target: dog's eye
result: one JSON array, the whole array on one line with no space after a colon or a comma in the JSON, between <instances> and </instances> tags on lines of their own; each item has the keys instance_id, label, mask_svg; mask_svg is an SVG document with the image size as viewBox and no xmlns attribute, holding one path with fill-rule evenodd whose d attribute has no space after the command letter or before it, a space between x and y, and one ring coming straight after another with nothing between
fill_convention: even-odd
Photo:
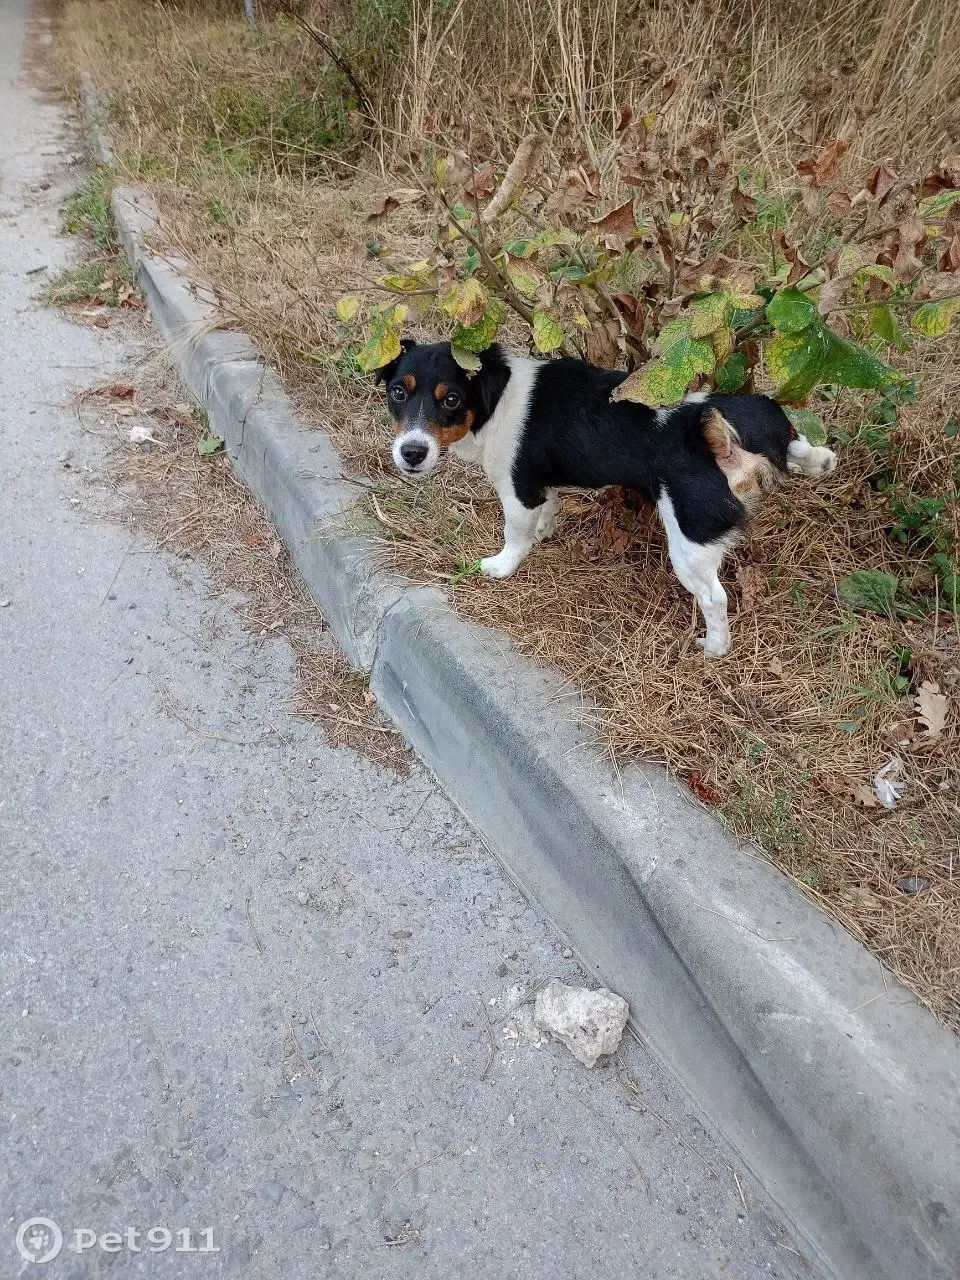
<instances>
[{"instance_id":1,"label":"dog's eye","mask_svg":"<svg viewBox=\"0 0 960 1280\"><path fill-rule=\"evenodd\" d=\"M390 393L392 400L396 403L404 403L407 399L407 392L403 386L398 384L391 388Z\"/></svg>"},{"instance_id":2,"label":"dog's eye","mask_svg":"<svg viewBox=\"0 0 960 1280\"><path fill-rule=\"evenodd\" d=\"M443 399L443 406L449 410L455 410L460 406L461 398L458 393L452 392Z\"/></svg>"}]
</instances>

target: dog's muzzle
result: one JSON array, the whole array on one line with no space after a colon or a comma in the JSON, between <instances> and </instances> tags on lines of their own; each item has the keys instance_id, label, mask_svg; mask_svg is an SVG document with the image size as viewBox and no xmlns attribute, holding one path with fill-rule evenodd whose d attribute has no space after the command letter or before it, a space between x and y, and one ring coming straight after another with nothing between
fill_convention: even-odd
<instances>
[{"instance_id":1,"label":"dog's muzzle","mask_svg":"<svg viewBox=\"0 0 960 1280\"><path fill-rule=\"evenodd\" d=\"M404 474L412 476L426 475L436 466L440 451L436 439L424 429L416 427L403 432L394 439L392 450L393 459L398 469Z\"/></svg>"}]
</instances>

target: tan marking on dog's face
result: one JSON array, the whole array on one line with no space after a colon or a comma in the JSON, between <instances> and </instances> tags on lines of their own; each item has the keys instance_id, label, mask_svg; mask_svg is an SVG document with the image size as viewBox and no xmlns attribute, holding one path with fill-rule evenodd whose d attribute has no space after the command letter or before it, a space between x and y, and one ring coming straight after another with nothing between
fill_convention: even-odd
<instances>
[{"instance_id":1,"label":"tan marking on dog's face","mask_svg":"<svg viewBox=\"0 0 960 1280\"><path fill-rule=\"evenodd\" d=\"M728 483L731 490L744 504L752 515L759 508L764 493L772 491L776 486L776 478L773 466L765 456L748 451L742 447L735 429L716 409L710 409L703 420L703 435Z\"/></svg>"},{"instance_id":2,"label":"tan marking on dog's face","mask_svg":"<svg viewBox=\"0 0 960 1280\"><path fill-rule=\"evenodd\" d=\"M467 409L461 422L449 423L445 425L435 422L428 422L425 428L436 440L441 448L446 447L466 437L472 426L475 417L474 410Z\"/></svg>"},{"instance_id":3,"label":"tan marking on dog's face","mask_svg":"<svg viewBox=\"0 0 960 1280\"><path fill-rule=\"evenodd\" d=\"M440 382L435 386L434 393L434 398L439 402L443 401L449 392L449 388L446 383Z\"/></svg>"},{"instance_id":4,"label":"tan marking on dog's face","mask_svg":"<svg viewBox=\"0 0 960 1280\"><path fill-rule=\"evenodd\" d=\"M416 391L416 380L413 374L403 375L402 382L409 395Z\"/></svg>"}]
</instances>

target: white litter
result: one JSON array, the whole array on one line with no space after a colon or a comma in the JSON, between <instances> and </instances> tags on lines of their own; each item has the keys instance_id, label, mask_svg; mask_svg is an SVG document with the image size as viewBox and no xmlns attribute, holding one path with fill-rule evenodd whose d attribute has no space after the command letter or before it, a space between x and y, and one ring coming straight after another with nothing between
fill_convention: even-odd
<instances>
[{"instance_id":1,"label":"white litter","mask_svg":"<svg viewBox=\"0 0 960 1280\"><path fill-rule=\"evenodd\" d=\"M881 804L888 809L893 809L901 797L907 785L906 781L901 777L904 767L902 759L898 756L894 756L884 764L876 774L873 783L874 792Z\"/></svg>"},{"instance_id":2,"label":"white litter","mask_svg":"<svg viewBox=\"0 0 960 1280\"><path fill-rule=\"evenodd\" d=\"M151 443L159 443L152 434L150 428L143 425L134 425L130 430L128 436L129 441L134 444Z\"/></svg>"}]
</instances>

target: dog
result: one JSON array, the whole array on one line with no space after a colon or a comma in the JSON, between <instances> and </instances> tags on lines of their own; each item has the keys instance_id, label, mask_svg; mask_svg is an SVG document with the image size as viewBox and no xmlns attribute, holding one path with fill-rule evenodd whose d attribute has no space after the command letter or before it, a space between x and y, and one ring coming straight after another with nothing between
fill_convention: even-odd
<instances>
[{"instance_id":1,"label":"dog","mask_svg":"<svg viewBox=\"0 0 960 1280\"><path fill-rule=\"evenodd\" d=\"M617 486L641 491L655 506L666 533L669 556L678 580L696 599L706 622L706 635L696 641L708 656L721 657L731 649L726 595L718 577L723 558L740 537L763 496L788 471L821 478L835 471L836 454L798 434L777 402L765 396L692 392L679 404L657 410L629 401L611 402L611 393L628 375L573 359L540 360L509 354L496 344L482 354L480 369L470 373L455 362L449 343L420 344L404 339L401 354L378 371L397 430L391 451L396 467L407 477L425 476L435 468L445 447L464 459L479 462L502 503L505 529L503 550L480 561L481 572L496 580L512 576L536 543L553 535L559 513L559 487L594 489Z\"/></svg>"}]
</instances>

